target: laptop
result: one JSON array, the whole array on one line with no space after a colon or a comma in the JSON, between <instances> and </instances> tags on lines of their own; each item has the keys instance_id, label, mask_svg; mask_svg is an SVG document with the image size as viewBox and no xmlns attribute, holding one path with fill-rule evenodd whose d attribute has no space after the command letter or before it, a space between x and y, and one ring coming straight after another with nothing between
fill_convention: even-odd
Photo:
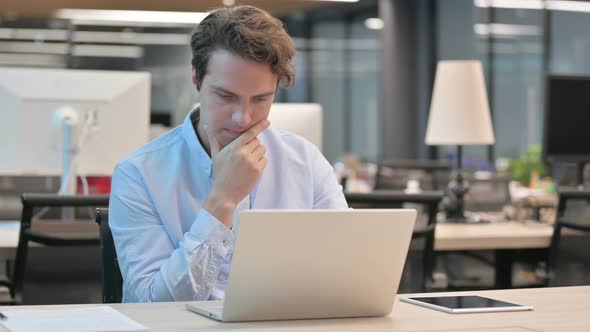
<instances>
[{"instance_id":1,"label":"laptop","mask_svg":"<svg viewBox=\"0 0 590 332\"><path fill-rule=\"evenodd\" d=\"M224 301L195 301L185 304L188 310L224 322L305 319L383 316L391 313L408 250L416 217L416 211L405 209L386 209L352 210L246 210L239 215L239 228Z\"/></svg>"}]
</instances>

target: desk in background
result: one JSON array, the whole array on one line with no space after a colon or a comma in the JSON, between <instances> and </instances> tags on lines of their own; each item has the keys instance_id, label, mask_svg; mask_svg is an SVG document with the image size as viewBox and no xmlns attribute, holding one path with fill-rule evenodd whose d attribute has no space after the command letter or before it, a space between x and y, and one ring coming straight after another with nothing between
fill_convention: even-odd
<instances>
[{"instance_id":1,"label":"desk in background","mask_svg":"<svg viewBox=\"0 0 590 332\"><path fill-rule=\"evenodd\" d=\"M499 222L472 224L454 224L441 222L436 224L434 240L434 250L438 252L473 250L494 250L495 258L494 262L495 268L495 289L507 289L512 288L512 269L515 253L519 250L545 250L549 248L553 231L553 226L532 221L526 222ZM368 193L345 193L346 198L351 206L362 204L372 208L385 207L394 207L402 200L427 205L430 218L437 212L437 207L444 194L440 191L426 191L416 194L407 194L402 191L379 190Z\"/></svg>"},{"instance_id":2,"label":"desk in background","mask_svg":"<svg viewBox=\"0 0 590 332\"><path fill-rule=\"evenodd\" d=\"M19 236L20 230L20 221L0 221L0 263L9 260L14 260L16 255L16 249L18 245Z\"/></svg>"},{"instance_id":3,"label":"desk in background","mask_svg":"<svg viewBox=\"0 0 590 332\"><path fill-rule=\"evenodd\" d=\"M547 249L550 245L553 229L551 225L528 222L524 223L510 222L508 223L473 224L452 224L440 223L436 225L435 233L434 250L440 252L468 250L494 250L496 255L495 268L495 287L499 289L512 288L512 268L514 251L521 249ZM16 221L10 222L0 222L0 261L14 260L18 241L19 229L20 222Z\"/></svg>"},{"instance_id":4,"label":"desk in background","mask_svg":"<svg viewBox=\"0 0 590 332\"><path fill-rule=\"evenodd\" d=\"M425 332L444 331L492 331L496 332L555 331L586 332L590 330L590 285L581 287L570 287L471 292L437 293L437 295L458 294L480 295L534 306L534 311L524 312L485 313L469 314L449 314L401 302L397 299L391 314L387 317L283 321L239 323L221 323L185 310L183 302L132 304L114 304L110 306L153 331L210 331L214 330L237 331L267 330L272 331L419 331ZM80 307L88 307L97 305L67 306L24 306L0 307L0 311L16 310L69 309ZM0 327L0 331L6 330Z\"/></svg>"},{"instance_id":5,"label":"desk in background","mask_svg":"<svg viewBox=\"0 0 590 332\"><path fill-rule=\"evenodd\" d=\"M495 262L495 289L507 289L512 288L513 262L516 251L521 250L549 249L554 228L550 225L529 221L527 222L505 222L474 224L456 224L440 223L436 226L434 251L441 252L471 250L494 250Z\"/></svg>"}]
</instances>

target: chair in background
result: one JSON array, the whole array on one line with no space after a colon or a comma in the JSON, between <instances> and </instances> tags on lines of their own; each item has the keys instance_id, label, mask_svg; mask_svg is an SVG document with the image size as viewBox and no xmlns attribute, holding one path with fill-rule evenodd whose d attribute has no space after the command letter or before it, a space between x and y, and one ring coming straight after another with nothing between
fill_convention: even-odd
<instances>
[{"instance_id":1,"label":"chair in background","mask_svg":"<svg viewBox=\"0 0 590 332\"><path fill-rule=\"evenodd\" d=\"M504 219L504 208L512 203L509 186L510 177L493 174L486 176L477 176L475 172L465 175L469 190L464 198L465 204L465 214L469 213L472 219L487 222ZM466 251L457 251L441 254L439 257L447 277L447 289L454 291L481 289L492 289L494 285L486 283L485 276L493 273L495 266L494 252L488 251Z\"/></svg>"},{"instance_id":2,"label":"chair in background","mask_svg":"<svg viewBox=\"0 0 590 332\"><path fill-rule=\"evenodd\" d=\"M433 281L432 276L435 262L434 241L436 222L436 215L438 211L438 207L443 197L442 191L431 191L412 194L405 193L402 191L382 190L379 190L368 193L345 193L346 200L351 208L399 208L404 206L404 204L416 204L426 206L426 222L423 226L418 223L413 232L412 239L411 251L422 250L421 265L421 275L419 288L411 291L426 291L430 289ZM408 271L407 269L410 264L406 264L405 273ZM413 245L418 242L422 242L422 245Z\"/></svg>"},{"instance_id":3,"label":"chair in background","mask_svg":"<svg viewBox=\"0 0 590 332\"><path fill-rule=\"evenodd\" d=\"M20 232L14 267L11 280L3 281L2 285L8 287L11 299L7 302L11 304L22 304L24 283L29 247L31 243L46 246L71 247L80 246L98 246L99 242L96 226L92 222L74 221L60 221L37 220L34 216L35 209L41 207L85 207L108 206L109 195L91 196L63 196L55 194L32 194L24 193L21 198L23 208L21 218ZM11 270L6 273L10 275Z\"/></svg>"},{"instance_id":4,"label":"chair in background","mask_svg":"<svg viewBox=\"0 0 590 332\"><path fill-rule=\"evenodd\" d=\"M565 258L561 255L562 239L563 231L576 231L585 233L590 235L590 223L586 223L581 220L565 220L565 216L568 201L572 201L576 200L583 201L590 203L590 190L581 190L574 188L560 188L558 192L558 201L555 224L547 259L545 275L542 278L544 286L556 286L556 279L558 279L560 259ZM590 252L590 247L587 241L583 241L586 248L581 248L586 253Z\"/></svg>"},{"instance_id":5,"label":"chair in background","mask_svg":"<svg viewBox=\"0 0 590 332\"><path fill-rule=\"evenodd\" d=\"M393 161L380 161L376 162L377 166L377 170L375 178L375 190L403 190L406 186L408 180L419 180L422 190L441 190L445 188L449 180L451 167L450 163L445 160L397 160Z\"/></svg>"},{"instance_id":6,"label":"chair in background","mask_svg":"<svg viewBox=\"0 0 590 332\"><path fill-rule=\"evenodd\" d=\"M113 238L109 225L108 214L108 208L98 208L96 215L96 223L98 223L100 228L100 242L102 277L102 295L103 303L120 303L122 300L122 292L123 280L120 269Z\"/></svg>"},{"instance_id":7,"label":"chair in background","mask_svg":"<svg viewBox=\"0 0 590 332\"><path fill-rule=\"evenodd\" d=\"M479 177L472 175L466 178L469 184L469 191L466 196L465 199L466 210L477 212L501 212L504 207L511 204L511 198L509 186L510 180L510 176L491 175L488 177Z\"/></svg>"}]
</instances>

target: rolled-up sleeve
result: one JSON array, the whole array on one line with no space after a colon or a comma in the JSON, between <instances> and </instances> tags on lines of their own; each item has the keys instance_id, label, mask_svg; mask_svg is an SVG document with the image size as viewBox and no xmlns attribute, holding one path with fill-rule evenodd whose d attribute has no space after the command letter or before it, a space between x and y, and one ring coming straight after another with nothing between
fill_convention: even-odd
<instances>
[{"instance_id":1,"label":"rolled-up sleeve","mask_svg":"<svg viewBox=\"0 0 590 332\"><path fill-rule=\"evenodd\" d=\"M230 253L234 239L233 233L224 225L204 209L199 210L190 229L184 235L178 244L173 243L137 169L131 163L123 163L118 165L114 173L109 208L109 220L124 281L124 302L148 302L163 301L208 300L217 276L225 258Z\"/></svg>"}]
</instances>

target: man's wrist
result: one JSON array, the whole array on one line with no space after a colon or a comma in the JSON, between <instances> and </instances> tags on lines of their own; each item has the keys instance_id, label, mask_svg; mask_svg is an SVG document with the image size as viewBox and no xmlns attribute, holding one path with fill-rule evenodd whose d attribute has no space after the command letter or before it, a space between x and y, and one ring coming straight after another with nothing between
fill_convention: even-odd
<instances>
[{"instance_id":1,"label":"man's wrist","mask_svg":"<svg viewBox=\"0 0 590 332\"><path fill-rule=\"evenodd\" d=\"M232 226L232 222L233 212L236 206L237 205L230 200L225 195L221 194L214 190L212 190L209 195L203 207L208 212L229 228L233 227Z\"/></svg>"}]
</instances>

